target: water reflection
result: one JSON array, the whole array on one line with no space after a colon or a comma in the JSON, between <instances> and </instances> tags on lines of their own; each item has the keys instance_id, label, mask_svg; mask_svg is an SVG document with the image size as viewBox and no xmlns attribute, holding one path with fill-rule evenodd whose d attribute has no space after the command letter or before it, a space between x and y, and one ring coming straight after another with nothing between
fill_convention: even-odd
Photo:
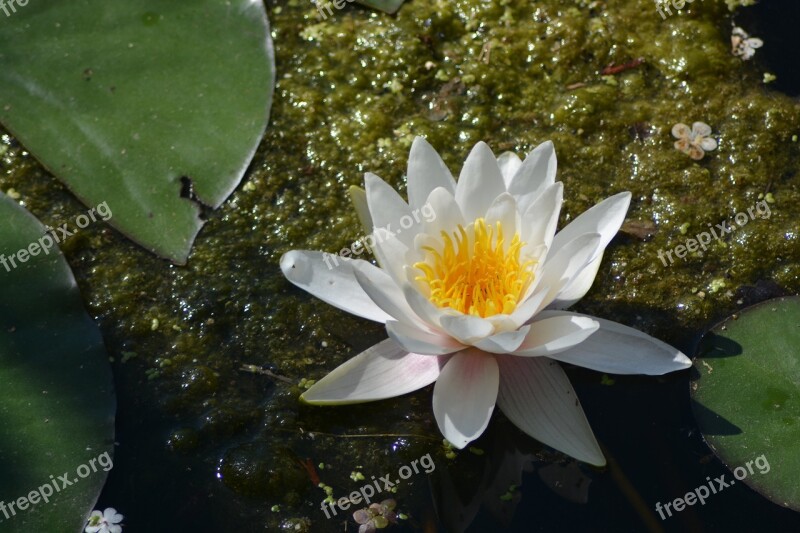
<instances>
[{"instance_id":1,"label":"water reflection","mask_svg":"<svg viewBox=\"0 0 800 533\"><path fill-rule=\"evenodd\" d=\"M547 450L539 443L517 431L510 423L504 420L497 420L490 427L487 436L479 441L482 447L460 453L457 459L438 469L430 480L431 493L440 524L444 531L459 533L466 531L476 518L483 507L498 525L505 529L509 528L516 510L523 497L520 488L523 482L523 472L530 473L537 472L539 480L555 493L568 501L584 504L588 502L588 491L591 480L583 468L588 468L561 454ZM536 478L527 477L528 484Z\"/></svg>"}]
</instances>

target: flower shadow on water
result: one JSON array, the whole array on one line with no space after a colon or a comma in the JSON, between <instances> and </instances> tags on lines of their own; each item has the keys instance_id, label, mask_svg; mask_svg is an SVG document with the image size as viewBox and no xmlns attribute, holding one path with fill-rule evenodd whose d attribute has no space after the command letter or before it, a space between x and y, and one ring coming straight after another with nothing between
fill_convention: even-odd
<instances>
[{"instance_id":1,"label":"flower shadow on water","mask_svg":"<svg viewBox=\"0 0 800 533\"><path fill-rule=\"evenodd\" d=\"M557 495L571 502L582 504L588 503L588 491L591 480L589 475L584 471L590 468L560 454L549 451L533 440L521 434L507 421L503 419L491 425L487 435L480 443L487 448L479 455L463 452L456 461L437 471L429 480L435 508L441 524L446 531L461 532L466 531L478 516L481 510L485 509L495 522L507 530L511 524L518 506L522 500L523 473L537 473L540 481Z\"/></svg>"}]
</instances>

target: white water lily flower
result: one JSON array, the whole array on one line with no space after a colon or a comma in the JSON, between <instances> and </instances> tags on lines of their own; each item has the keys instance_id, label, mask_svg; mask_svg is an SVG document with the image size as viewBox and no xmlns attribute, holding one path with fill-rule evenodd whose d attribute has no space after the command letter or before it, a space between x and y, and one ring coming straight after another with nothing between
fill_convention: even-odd
<instances>
[{"instance_id":1,"label":"white water lily flower","mask_svg":"<svg viewBox=\"0 0 800 533\"><path fill-rule=\"evenodd\" d=\"M85 529L85 533L121 533L122 529L121 523L124 517L113 508L108 508L103 512L96 510L92 512L89 518L88 523Z\"/></svg>"},{"instance_id":2,"label":"white water lily flower","mask_svg":"<svg viewBox=\"0 0 800 533\"><path fill-rule=\"evenodd\" d=\"M636 330L613 322L562 310L582 297L594 281L604 250L623 222L632 195L626 191L600 202L556 234L556 226L562 202L562 183L555 182L556 158L552 142L541 144L522 161L510 152L496 158L485 142L478 143L468 156L457 184L435 150L421 137L412 144L407 173L408 204L377 175L366 173L366 192L353 198L363 221L371 225L375 255L380 267L361 259L336 261L334 269L325 264L321 252L295 250L285 254L280 262L283 273L294 284L326 302L350 313L385 324L389 337L339 366L300 397L311 405L347 404L378 400L405 394L435 382L432 409L443 436L459 449L482 435L496 405L523 433L589 464L602 465L606 463L570 382L559 365L561 361L608 373L658 375L690 366L690 361L678 350ZM429 210L436 215L422 220L418 214Z\"/></svg>"}]
</instances>

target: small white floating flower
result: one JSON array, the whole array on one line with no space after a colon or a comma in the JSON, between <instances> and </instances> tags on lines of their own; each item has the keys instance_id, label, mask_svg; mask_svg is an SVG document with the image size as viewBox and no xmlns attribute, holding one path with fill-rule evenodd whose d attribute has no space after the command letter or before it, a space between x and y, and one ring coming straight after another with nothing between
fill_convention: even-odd
<instances>
[{"instance_id":1,"label":"small white floating flower","mask_svg":"<svg viewBox=\"0 0 800 533\"><path fill-rule=\"evenodd\" d=\"M760 38L750 37L741 27L734 27L731 34L732 54L745 60L749 60L755 54L755 50L763 46L763 42Z\"/></svg>"},{"instance_id":2,"label":"small white floating flower","mask_svg":"<svg viewBox=\"0 0 800 533\"><path fill-rule=\"evenodd\" d=\"M674 144L675 148L687 154L694 160L701 160L704 156L706 151L711 151L716 149L718 145L716 140L710 137L712 130L710 126L702 122L694 122L691 129L686 124L680 123L674 125L672 129L672 135L678 139Z\"/></svg>"},{"instance_id":3,"label":"small white floating flower","mask_svg":"<svg viewBox=\"0 0 800 533\"><path fill-rule=\"evenodd\" d=\"M377 175L366 173L366 190L354 196L356 208L375 240L374 252L380 267L363 260L343 260L330 269L320 252L295 250L285 254L279 263L289 281L339 309L385 324L390 338L355 356L312 386L300 399L318 405L361 403L398 396L434 383L433 411L442 435L460 449L484 433L496 404L511 421L531 437L587 463L602 465L606 462L572 387L558 360L606 373L658 375L690 367L690 361L678 350L636 330L611 321L561 310L583 297L593 283L605 249L625 218L631 195L625 191L598 203L556 234L563 184L555 181L557 159L551 142L540 145L523 160L508 152L496 158L485 142L478 143L467 158L457 184L435 150L421 137L412 144L407 173L408 204ZM428 207L435 215L410 226L403 223Z\"/></svg>"},{"instance_id":4,"label":"small white floating flower","mask_svg":"<svg viewBox=\"0 0 800 533\"><path fill-rule=\"evenodd\" d=\"M92 512L89 518L88 523L85 529L85 533L121 533L122 529L121 523L124 517L113 508L108 508L103 512L96 510Z\"/></svg>"}]
</instances>

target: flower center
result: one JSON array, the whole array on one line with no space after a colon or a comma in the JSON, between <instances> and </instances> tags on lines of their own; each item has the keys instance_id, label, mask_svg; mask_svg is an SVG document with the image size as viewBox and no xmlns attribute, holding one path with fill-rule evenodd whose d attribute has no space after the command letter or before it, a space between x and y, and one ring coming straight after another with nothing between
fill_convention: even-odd
<instances>
[{"instance_id":1,"label":"flower center","mask_svg":"<svg viewBox=\"0 0 800 533\"><path fill-rule=\"evenodd\" d=\"M425 261L413 265L423 273L416 280L427 285L430 290L429 300L441 308L450 308L466 314L482 317L512 313L535 276L530 267L537 262L533 260L521 262L521 250L525 244L516 233L506 247L501 223L497 222L494 227L488 226L483 218L478 218L471 227L471 234L460 225L451 236L442 230L443 245L441 251L425 245L422 249L428 253Z\"/></svg>"}]
</instances>

